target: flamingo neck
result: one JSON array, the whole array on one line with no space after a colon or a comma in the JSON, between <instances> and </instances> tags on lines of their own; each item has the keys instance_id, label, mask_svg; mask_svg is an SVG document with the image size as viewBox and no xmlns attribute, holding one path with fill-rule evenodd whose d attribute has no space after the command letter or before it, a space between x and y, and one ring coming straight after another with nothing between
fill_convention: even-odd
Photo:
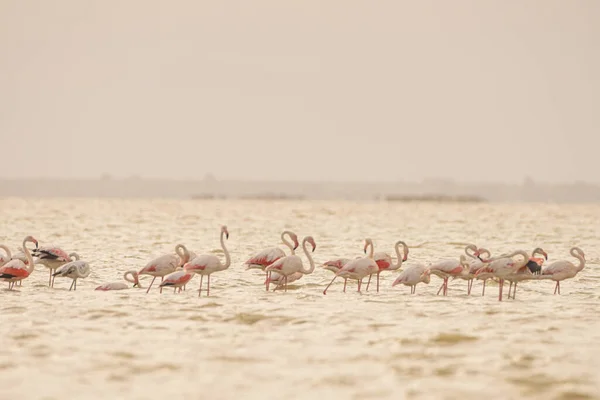
<instances>
[{"instance_id":1,"label":"flamingo neck","mask_svg":"<svg viewBox=\"0 0 600 400\"><path fill-rule=\"evenodd\" d=\"M223 267L222 268L223 270L229 268L231 261L230 254L225 245L224 237L225 233L224 231L221 231L220 240L221 246L224 252L225 256L225 263Z\"/></svg>"},{"instance_id":2,"label":"flamingo neck","mask_svg":"<svg viewBox=\"0 0 600 400\"><path fill-rule=\"evenodd\" d=\"M405 243L401 241L397 241L395 245L395 250L397 258L397 263L394 267L393 269L400 269L402 265L404 258L407 253L407 247ZM402 256L400 255L399 246L402 245L403 247L403 251Z\"/></svg>"},{"instance_id":3,"label":"flamingo neck","mask_svg":"<svg viewBox=\"0 0 600 400\"><path fill-rule=\"evenodd\" d=\"M307 241L308 240L304 239L302 245L303 250L305 254L309 261L310 266L308 270L305 270L303 265L299 272L300 272L304 274L309 274L313 272L315 268L315 264L310 252L308 251L306 245Z\"/></svg>"},{"instance_id":4,"label":"flamingo neck","mask_svg":"<svg viewBox=\"0 0 600 400\"><path fill-rule=\"evenodd\" d=\"M29 274L33 273L34 267L34 262L31 254L29 250L26 246L27 241L29 240L25 239L22 244L22 248L25 255L29 264L25 267Z\"/></svg>"},{"instance_id":5,"label":"flamingo neck","mask_svg":"<svg viewBox=\"0 0 600 400\"><path fill-rule=\"evenodd\" d=\"M137 271L133 270L132 270L125 272L125 274L123 276L126 281L132 283L137 284L140 288L142 287L139 281ZM133 278L129 278L129 275L133 276L131 277Z\"/></svg>"},{"instance_id":6,"label":"flamingo neck","mask_svg":"<svg viewBox=\"0 0 600 400\"><path fill-rule=\"evenodd\" d=\"M9 261L12 257L11 251L10 250L6 245L0 244L0 248L2 248L6 253L6 254Z\"/></svg>"},{"instance_id":7,"label":"flamingo neck","mask_svg":"<svg viewBox=\"0 0 600 400\"><path fill-rule=\"evenodd\" d=\"M75 252L73 252L69 254L69 259L70 257L71 261L78 261L80 260L80 256Z\"/></svg>"},{"instance_id":8,"label":"flamingo neck","mask_svg":"<svg viewBox=\"0 0 600 400\"><path fill-rule=\"evenodd\" d=\"M477 249L477 247L476 246L471 244L472 245L467 245L464 250L466 255L471 258L476 259L478 258L474 255L474 254ZM469 253L469 250L472 250L473 252L473 254Z\"/></svg>"},{"instance_id":9,"label":"flamingo neck","mask_svg":"<svg viewBox=\"0 0 600 400\"><path fill-rule=\"evenodd\" d=\"M370 249L369 248L368 258L373 259L374 251L374 246L372 241L369 241L367 244L367 245Z\"/></svg>"},{"instance_id":10,"label":"flamingo neck","mask_svg":"<svg viewBox=\"0 0 600 400\"><path fill-rule=\"evenodd\" d=\"M581 253L579 253L577 248L573 248L569 251L571 255L579 260L579 264L576 268L577 272L582 271L585 266L585 260Z\"/></svg>"},{"instance_id":11,"label":"flamingo neck","mask_svg":"<svg viewBox=\"0 0 600 400\"><path fill-rule=\"evenodd\" d=\"M288 231L284 231L281 235L281 239L284 244L290 249L291 255L295 255L294 245L286 240L286 235L290 236L291 237L290 233Z\"/></svg>"},{"instance_id":12,"label":"flamingo neck","mask_svg":"<svg viewBox=\"0 0 600 400\"><path fill-rule=\"evenodd\" d=\"M181 244L178 244L175 248L176 253L180 259L180 264L182 265L189 261L189 252L185 246Z\"/></svg>"}]
</instances>

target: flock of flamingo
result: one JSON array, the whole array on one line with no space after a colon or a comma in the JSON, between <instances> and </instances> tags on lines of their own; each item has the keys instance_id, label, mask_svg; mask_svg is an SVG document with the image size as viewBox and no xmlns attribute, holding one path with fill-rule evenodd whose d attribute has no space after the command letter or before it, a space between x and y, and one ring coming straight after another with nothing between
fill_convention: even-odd
<instances>
[{"instance_id":1,"label":"flock of flamingo","mask_svg":"<svg viewBox=\"0 0 600 400\"><path fill-rule=\"evenodd\" d=\"M469 244L458 258L439 261L425 265L420 263L409 265L402 269L403 263L408 260L409 246L403 241L396 242L394 248L397 258L396 264L387 252L374 252L373 240L366 238L363 250L366 256L334 259L324 263L323 268L335 274L323 292L324 296L337 277L344 279L344 293L348 279L357 280L359 293L364 280L368 277L366 290L368 291L372 275L376 276L376 291L379 292L380 272L402 270L391 286L402 284L411 287L411 294L415 293L417 283L429 284L431 273L441 278L442 282L437 294L447 295L449 278L467 280L467 294L470 295L474 279L483 281L482 297L485 293L486 280L493 279L499 283L499 301L502 301L504 282L510 282L508 298L515 298L517 285L520 281L549 279L556 282L554 294L560 294L560 281L574 277L585 267L585 254L579 247L571 247L570 254L579 261L577 265L567 260L556 261L543 268L543 264L548 258L548 254L541 248L534 249L531 255L522 250L493 257L489 250ZM230 255L224 241L230 237L226 226L221 226L220 241L225 257L224 264L216 255L210 254L197 255L181 244L176 245L174 254L166 254L148 262L142 269L126 271L122 278L140 289L139 275L148 275L153 277L146 293L150 291L157 277L161 278L159 289L161 293L163 288L170 287L181 292L194 275L200 275L199 297L203 290L204 277L206 276L206 295L210 295L210 278L213 273L227 269L231 264ZM39 247L36 239L28 235L23 241L21 252L13 255L7 246L0 245L6 254L0 254L0 280L8 282L9 290L13 290L16 284L22 285L22 281L31 275L35 265L41 264L49 269L49 287L54 287L54 277L72 278L70 290L76 290L78 280L90 275L90 265L75 252L69 253L55 246ZM246 261L246 269L260 269L266 273L265 287L268 292L271 285L286 292L289 283L296 281L304 275L313 273L316 266L311 254L317 248L313 237L307 235L302 242L302 249L309 263L309 267L305 268L301 257L294 253L300 244L296 234L286 230L281 235L281 240L290 250L289 256L279 247L267 248ZM106 291L128 289L128 285L121 281L99 285L95 290ZM25 246L32 242L36 247L31 250ZM310 252L306 245L312 246Z\"/></svg>"}]
</instances>

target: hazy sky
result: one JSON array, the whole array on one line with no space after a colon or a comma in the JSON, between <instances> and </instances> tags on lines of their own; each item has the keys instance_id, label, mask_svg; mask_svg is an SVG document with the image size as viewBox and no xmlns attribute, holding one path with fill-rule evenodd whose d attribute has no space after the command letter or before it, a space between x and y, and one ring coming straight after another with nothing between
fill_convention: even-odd
<instances>
[{"instance_id":1,"label":"hazy sky","mask_svg":"<svg viewBox=\"0 0 600 400\"><path fill-rule=\"evenodd\" d=\"M118 177L136 174L148 177L201 178L210 171L218 178L337 180L417 180L428 177L447 177L463 180L521 181L527 175L542 181L600 180L600 0L483 1L380 1L320 0L160 1L0 0L0 177L97 177L106 172Z\"/></svg>"}]
</instances>

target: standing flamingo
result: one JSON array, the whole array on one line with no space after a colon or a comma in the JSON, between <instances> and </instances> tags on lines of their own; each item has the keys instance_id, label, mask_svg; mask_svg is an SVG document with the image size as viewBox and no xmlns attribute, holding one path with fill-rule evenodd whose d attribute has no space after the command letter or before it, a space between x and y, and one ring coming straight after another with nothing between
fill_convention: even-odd
<instances>
[{"instance_id":1,"label":"standing flamingo","mask_svg":"<svg viewBox=\"0 0 600 400\"><path fill-rule=\"evenodd\" d=\"M556 284L554 294L560 294L560 281L575 277L585 266L586 261L584 252L578 247L573 247L569 250L571 255L579 260L579 263L576 267L571 261L563 260L554 262L542 270L540 278L543 279L550 279L556 281Z\"/></svg>"},{"instance_id":2,"label":"standing flamingo","mask_svg":"<svg viewBox=\"0 0 600 400\"><path fill-rule=\"evenodd\" d=\"M190 271L200 275L200 281L199 298L201 294L203 283L203 277L207 275L207 291L206 295L209 296L210 288L210 275L215 272L222 271L230 267L231 262L230 255L225 245L224 237L229 238L229 234L226 226L221 226L220 243L225 255L225 264L222 264L217 256L211 254L209 255L200 255L184 266L184 270Z\"/></svg>"},{"instance_id":3,"label":"standing flamingo","mask_svg":"<svg viewBox=\"0 0 600 400\"><path fill-rule=\"evenodd\" d=\"M498 257L489 259L483 259L483 263L490 263L485 267L481 268L476 274L476 277L482 273L490 273L495 277L499 278L499 301L502 301L503 287L505 278L517 272L526 265L529 259L529 255L523 250L518 250L508 255L502 255ZM511 258L517 255L521 255L524 260L516 261Z\"/></svg>"},{"instance_id":4,"label":"standing flamingo","mask_svg":"<svg viewBox=\"0 0 600 400\"><path fill-rule=\"evenodd\" d=\"M477 249L476 246L473 254L469 253L468 250L472 250L474 245L470 245L465 248L465 254L474 259L469 261L469 270L467 274L459 276L460 279L466 279L468 284L467 295L471 294L473 282L476 272L483 267L487 265L481 261L480 257L482 254L486 254L488 258L491 257L489 250L482 248ZM491 276L486 278L483 282L483 291L485 291L485 285L487 279L491 278Z\"/></svg>"},{"instance_id":5,"label":"standing flamingo","mask_svg":"<svg viewBox=\"0 0 600 400\"><path fill-rule=\"evenodd\" d=\"M304 268L302 260L299 256L295 255L286 256L279 259L264 269L268 275L267 280L270 280L271 272L275 271L284 277L284 283L285 291L287 291L288 277L296 273L305 274L309 274L313 272L315 267L314 261L306 247L306 243L310 243L312 246L312 253L316 248L316 244L314 240L311 236L308 236L303 239L302 246L303 250L309 261L310 268L306 269ZM270 282L267 282L266 290L268 291Z\"/></svg>"},{"instance_id":6,"label":"standing flamingo","mask_svg":"<svg viewBox=\"0 0 600 400\"><path fill-rule=\"evenodd\" d=\"M120 282L112 282L98 286L95 290L103 291L116 290L122 290L130 288L127 284ZM128 282L133 283L133 288L137 287L141 288L142 286L139 281L139 276L137 270L129 270L124 273L123 278ZM133 278L128 278L130 274Z\"/></svg>"},{"instance_id":7,"label":"standing flamingo","mask_svg":"<svg viewBox=\"0 0 600 400\"><path fill-rule=\"evenodd\" d=\"M54 279L53 274L56 269L69 262L70 262L70 257L65 251L58 247L54 246L43 246L33 250L33 255L38 258L38 264L43 265L49 269L49 287L53 287L54 283Z\"/></svg>"},{"instance_id":8,"label":"standing flamingo","mask_svg":"<svg viewBox=\"0 0 600 400\"><path fill-rule=\"evenodd\" d=\"M175 254L166 254L148 262L138 273L140 275L147 275L154 276L148 288L146 293L149 292L156 278L157 277L161 277L161 282L163 281L165 276L175 271L182 261L186 257L185 253L188 253L187 257L189 257L189 253L186 247L179 243L175 248ZM162 287L160 287L160 293L162 293Z\"/></svg>"},{"instance_id":9,"label":"standing flamingo","mask_svg":"<svg viewBox=\"0 0 600 400\"><path fill-rule=\"evenodd\" d=\"M185 269L180 269L165 276L164 280L159 284L160 288L169 286L174 288L174 292L176 292L176 289L179 288L180 293L182 288L190 281L194 274L193 272L189 271Z\"/></svg>"},{"instance_id":10,"label":"standing flamingo","mask_svg":"<svg viewBox=\"0 0 600 400\"><path fill-rule=\"evenodd\" d=\"M443 295L447 296L448 282L449 277L455 277L466 274L469 269L469 264L465 255L461 253L459 260L445 260L439 261L434 264L430 264L425 272L427 274L431 273L443 279L443 283L437 293L438 295L443 288Z\"/></svg>"},{"instance_id":11,"label":"standing flamingo","mask_svg":"<svg viewBox=\"0 0 600 400\"><path fill-rule=\"evenodd\" d=\"M37 240L31 236L27 236L23 241L22 248L27 258L28 262L27 264L18 259L14 259L8 262L1 267L0 268L0 279L9 282L9 290L13 290L15 282L25 279L33 272L34 266L33 259L29 249L26 248L26 243L31 242L38 246Z\"/></svg>"},{"instance_id":12,"label":"standing flamingo","mask_svg":"<svg viewBox=\"0 0 600 400\"><path fill-rule=\"evenodd\" d=\"M428 270L424 264L413 264L409 266L398 275L397 279L393 282L392 287L393 287L399 284L403 284L411 287L411 294L414 294L416 291L416 285L421 282L428 284L430 283L430 273L426 272Z\"/></svg>"},{"instance_id":13,"label":"standing flamingo","mask_svg":"<svg viewBox=\"0 0 600 400\"><path fill-rule=\"evenodd\" d=\"M67 277L72 279L72 283L68 291L76 290L77 282L78 279L82 279L88 277L90 273L90 267L88 262L79 259L78 253L70 253L68 257L76 259L64 265L57 269L53 276Z\"/></svg>"},{"instance_id":14,"label":"standing flamingo","mask_svg":"<svg viewBox=\"0 0 600 400\"><path fill-rule=\"evenodd\" d=\"M377 292L379 292L379 276L382 271L390 271L400 269L402 266L402 262L407 261L408 257L409 249L406 243L400 240L396 242L394 247L397 257L397 263L392 265L392 259L388 254L383 252L379 252L374 254L374 260L377 264L379 269L376 275L377 277ZM369 276L366 289L368 291L371 279L371 276ZM399 248L401 244L403 247L403 253L401 258Z\"/></svg>"},{"instance_id":15,"label":"standing flamingo","mask_svg":"<svg viewBox=\"0 0 600 400\"><path fill-rule=\"evenodd\" d=\"M531 272L536 275L540 275L544 259L548 260L548 255L543 249L538 247L533 250L531 257L526 265ZM544 258L537 258L535 254L539 254L544 256Z\"/></svg>"},{"instance_id":16,"label":"standing flamingo","mask_svg":"<svg viewBox=\"0 0 600 400\"><path fill-rule=\"evenodd\" d=\"M285 252L281 249L277 247L271 247L273 248L268 248L258 253L246 261L244 265L246 265L246 269L259 269L263 270L274 262L281 258L286 256ZM281 237L282 242L289 248L292 255L294 255L299 244L297 236L294 232L287 230L282 232ZM293 242L293 244L286 240L286 234Z\"/></svg>"},{"instance_id":17,"label":"standing flamingo","mask_svg":"<svg viewBox=\"0 0 600 400\"><path fill-rule=\"evenodd\" d=\"M379 267L373 258L374 247L371 239L367 238L365 241L365 245L364 252L367 253L367 248L370 247L369 253L367 257L357 258L345 264L335 275L331 281L324 290L323 293L325 296L328 289L337 277L342 277L345 279L344 288L345 293L347 279L356 279L358 282L358 292L360 292L362 281L367 275L370 275L379 271Z\"/></svg>"}]
</instances>

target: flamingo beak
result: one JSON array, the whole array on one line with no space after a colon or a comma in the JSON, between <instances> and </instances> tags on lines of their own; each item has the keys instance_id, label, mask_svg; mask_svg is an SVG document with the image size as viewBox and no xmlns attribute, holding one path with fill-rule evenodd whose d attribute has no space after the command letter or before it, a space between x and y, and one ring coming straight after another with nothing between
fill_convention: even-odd
<instances>
[{"instance_id":1,"label":"flamingo beak","mask_svg":"<svg viewBox=\"0 0 600 400\"><path fill-rule=\"evenodd\" d=\"M312 252L314 252L316 248L316 244L313 244L313 248Z\"/></svg>"},{"instance_id":2,"label":"flamingo beak","mask_svg":"<svg viewBox=\"0 0 600 400\"><path fill-rule=\"evenodd\" d=\"M403 256L403 262L407 261L407 257L408 258L406 255L404 258Z\"/></svg>"},{"instance_id":3,"label":"flamingo beak","mask_svg":"<svg viewBox=\"0 0 600 400\"><path fill-rule=\"evenodd\" d=\"M544 256L546 261L548 260L548 256L546 252L544 252Z\"/></svg>"}]
</instances>

